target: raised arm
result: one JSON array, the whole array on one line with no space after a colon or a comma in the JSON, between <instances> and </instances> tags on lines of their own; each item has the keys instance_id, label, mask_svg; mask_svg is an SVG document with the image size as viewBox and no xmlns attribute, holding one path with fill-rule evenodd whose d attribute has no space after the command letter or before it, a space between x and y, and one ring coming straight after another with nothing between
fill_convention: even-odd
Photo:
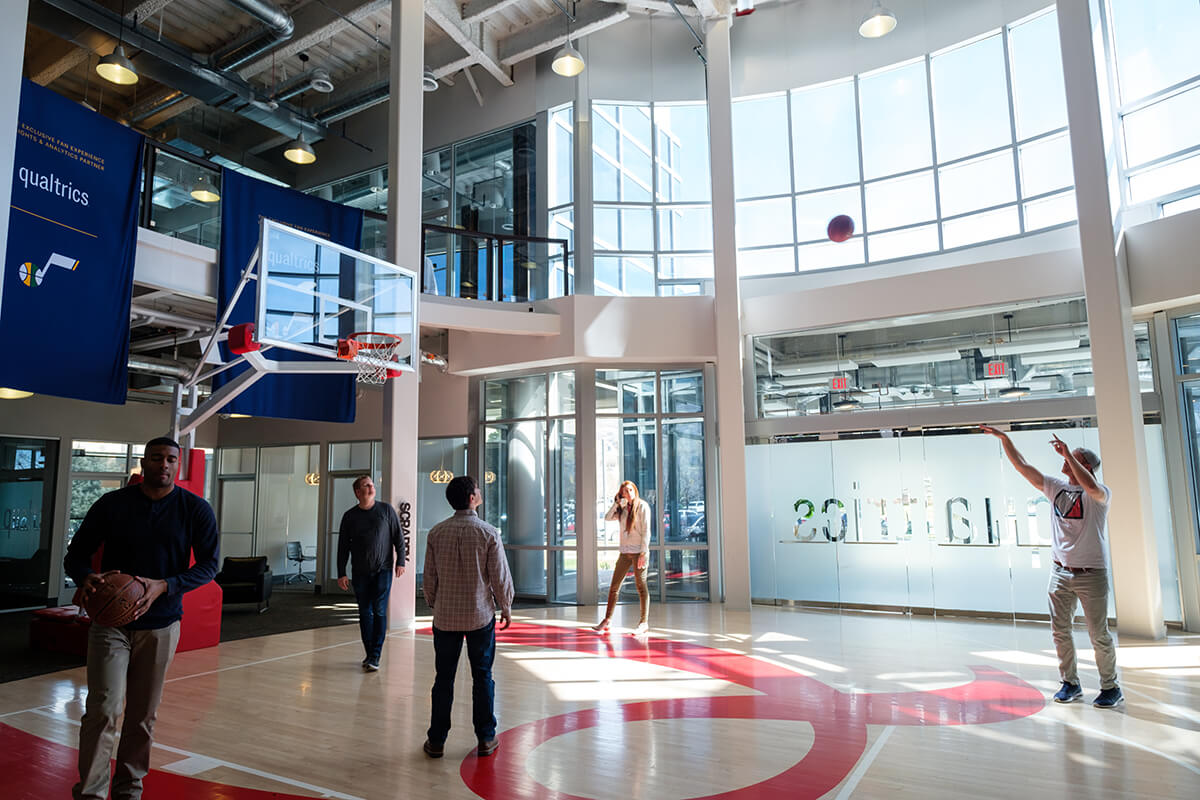
<instances>
[{"instance_id":1,"label":"raised arm","mask_svg":"<svg viewBox=\"0 0 1200 800\"><path fill-rule=\"evenodd\" d=\"M1040 492L1044 490L1045 476L1040 471L1028 464L1012 442L1007 434L991 426L981 425L980 430L999 439L1002 445L1005 455L1016 470L1032 485Z\"/></svg>"},{"instance_id":2,"label":"raised arm","mask_svg":"<svg viewBox=\"0 0 1200 800\"><path fill-rule=\"evenodd\" d=\"M612 505L605 515L604 519L609 521L614 520L618 520L620 517L621 508L618 502L615 499Z\"/></svg>"}]
</instances>

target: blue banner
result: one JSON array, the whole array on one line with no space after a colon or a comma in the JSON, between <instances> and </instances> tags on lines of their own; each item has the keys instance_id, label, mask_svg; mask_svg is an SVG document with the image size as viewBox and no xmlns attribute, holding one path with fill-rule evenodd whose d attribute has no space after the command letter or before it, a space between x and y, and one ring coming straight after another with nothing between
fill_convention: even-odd
<instances>
[{"instance_id":1,"label":"blue banner","mask_svg":"<svg viewBox=\"0 0 1200 800\"><path fill-rule=\"evenodd\" d=\"M43 394L123 405L126 395L130 316L143 136L25 79L21 91L6 258L0 276L5 282L0 321L0 385Z\"/></svg>"},{"instance_id":2,"label":"blue banner","mask_svg":"<svg viewBox=\"0 0 1200 800\"><path fill-rule=\"evenodd\" d=\"M286 188L280 187L225 169L222 178L221 241L218 286L218 314L223 313L258 242L261 217L266 217L355 250L360 248L363 214L362 210L334 203ZM222 412L259 416L337 422L353 422L355 415L356 382L353 376L327 375L286 375L270 374L263 377L223 407ZM228 320L229 325L255 321L255 284L250 282L244 290ZM266 353L267 358L282 361L310 361L319 358L275 347ZM241 365L214 376L215 390L249 367ZM222 345L223 356L229 359L228 350Z\"/></svg>"}]
</instances>

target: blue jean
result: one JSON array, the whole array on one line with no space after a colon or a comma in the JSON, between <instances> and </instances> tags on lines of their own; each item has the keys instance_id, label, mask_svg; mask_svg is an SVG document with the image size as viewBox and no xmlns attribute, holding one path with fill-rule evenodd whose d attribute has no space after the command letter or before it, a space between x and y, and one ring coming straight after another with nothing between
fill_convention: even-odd
<instances>
[{"instance_id":1,"label":"blue jean","mask_svg":"<svg viewBox=\"0 0 1200 800\"><path fill-rule=\"evenodd\" d=\"M464 639L466 643L473 683L473 725L476 737L481 743L495 738L497 721L494 715L494 684L492 673L495 651L495 620L475 631L445 631L433 627L436 675L432 690L431 724L427 735L432 744L444 744L451 726L451 711L453 700L455 677Z\"/></svg>"},{"instance_id":2,"label":"blue jean","mask_svg":"<svg viewBox=\"0 0 1200 800\"><path fill-rule=\"evenodd\" d=\"M393 571L388 567L377 572L364 576L354 575L351 580L358 606L360 631L367 661L378 664L388 629L387 613L390 590L393 578Z\"/></svg>"}]
</instances>

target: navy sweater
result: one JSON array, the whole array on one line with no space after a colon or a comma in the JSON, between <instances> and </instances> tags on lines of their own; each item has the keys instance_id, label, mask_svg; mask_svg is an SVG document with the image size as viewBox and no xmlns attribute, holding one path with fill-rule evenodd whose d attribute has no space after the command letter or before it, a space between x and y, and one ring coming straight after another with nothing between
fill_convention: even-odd
<instances>
[{"instance_id":1,"label":"navy sweater","mask_svg":"<svg viewBox=\"0 0 1200 800\"><path fill-rule=\"evenodd\" d=\"M139 484L104 494L88 511L83 522L69 544L64 561L65 570L79 586L92 571L92 555L103 544L101 571L118 570L129 575L167 580L168 588L143 616L126 626L131 629L156 629L165 627L182 618L182 594L210 582L218 570L219 533L212 507L203 499L177 486L162 499L151 501ZM190 556L194 550L195 564L189 567Z\"/></svg>"}]
</instances>

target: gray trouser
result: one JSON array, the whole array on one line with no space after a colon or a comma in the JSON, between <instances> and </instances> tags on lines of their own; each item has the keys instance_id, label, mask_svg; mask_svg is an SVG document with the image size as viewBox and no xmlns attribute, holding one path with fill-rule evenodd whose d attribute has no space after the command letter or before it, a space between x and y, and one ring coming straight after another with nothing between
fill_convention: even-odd
<instances>
[{"instance_id":1,"label":"gray trouser","mask_svg":"<svg viewBox=\"0 0 1200 800\"><path fill-rule=\"evenodd\" d=\"M1118 686L1115 646L1108 627L1108 600L1109 592L1108 571L1103 569L1090 570L1086 573L1075 573L1053 564L1048 589L1053 637L1057 652L1061 679L1072 684L1079 685L1076 654L1072 634L1072 628L1077 601L1082 607L1100 676L1101 690Z\"/></svg>"},{"instance_id":2,"label":"gray trouser","mask_svg":"<svg viewBox=\"0 0 1200 800\"><path fill-rule=\"evenodd\" d=\"M153 728L164 685L165 675L179 640L180 625L178 621L167 627L155 630L132 630L92 625L89 632L87 664L88 693L80 730L79 767L80 782L72 788L74 800L103 800L108 797L109 767L118 721L123 705L125 713L112 781L112 800L136 800L142 796L142 780L149 770Z\"/></svg>"}]
</instances>

